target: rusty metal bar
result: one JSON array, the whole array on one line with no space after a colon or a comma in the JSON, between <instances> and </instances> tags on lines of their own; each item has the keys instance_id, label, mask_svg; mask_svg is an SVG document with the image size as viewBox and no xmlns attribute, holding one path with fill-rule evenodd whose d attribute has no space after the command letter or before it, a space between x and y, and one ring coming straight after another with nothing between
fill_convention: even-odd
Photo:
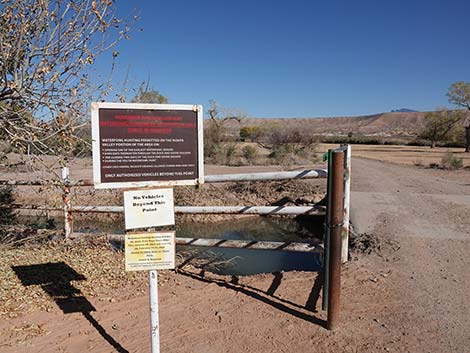
<instances>
[{"instance_id":1,"label":"rusty metal bar","mask_svg":"<svg viewBox=\"0 0 470 353\"><path fill-rule=\"evenodd\" d=\"M0 185L21 186L36 186L57 185L61 185L62 183L58 181L48 180L41 180L43 181L38 180L34 180L30 181L26 180L0 180Z\"/></svg>"},{"instance_id":2,"label":"rusty metal bar","mask_svg":"<svg viewBox=\"0 0 470 353\"><path fill-rule=\"evenodd\" d=\"M55 206L44 206L40 205L22 204L0 204L0 208L17 209L31 210L44 211L63 211L65 207Z\"/></svg>"},{"instance_id":3,"label":"rusty metal bar","mask_svg":"<svg viewBox=\"0 0 470 353\"><path fill-rule=\"evenodd\" d=\"M71 210L70 188L69 181L69 167L63 167L61 171L62 171L63 193L63 201L64 207L63 205L64 215L64 227L65 239L69 239L73 231L73 218Z\"/></svg>"},{"instance_id":4,"label":"rusty metal bar","mask_svg":"<svg viewBox=\"0 0 470 353\"><path fill-rule=\"evenodd\" d=\"M176 238L176 243L179 245L187 245L202 246L215 247L236 248L283 251L294 252L319 252L323 250L323 247L317 244L293 242L258 241L238 240L205 239Z\"/></svg>"},{"instance_id":5,"label":"rusty metal bar","mask_svg":"<svg viewBox=\"0 0 470 353\"><path fill-rule=\"evenodd\" d=\"M324 230L324 256L323 267L324 277L322 303L322 310L326 311L328 306L328 299L329 277L329 252L330 230L327 225L331 223L331 208L332 182L331 178L332 160L332 156L333 150L329 149L326 155L326 158L328 167L327 190L327 211Z\"/></svg>"},{"instance_id":6,"label":"rusty metal bar","mask_svg":"<svg viewBox=\"0 0 470 353\"><path fill-rule=\"evenodd\" d=\"M0 180L0 185L23 186L62 186L64 182L56 180ZM93 181L89 180L74 180L76 181L69 180L68 184L72 187L83 186L94 186Z\"/></svg>"},{"instance_id":7,"label":"rusty metal bar","mask_svg":"<svg viewBox=\"0 0 470 353\"><path fill-rule=\"evenodd\" d=\"M192 214L247 214L270 215L324 215L325 211L323 207L313 206L175 206L175 213Z\"/></svg>"},{"instance_id":8,"label":"rusty metal bar","mask_svg":"<svg viewBox=\"0 0 470 353\"><path fill-rule=\"evenodd\" d=\"M331 219L328 228L330 229L329 254L329 279L328 296L327 329L334 330L337 326L339 321L340 311L341 272L341 248L342 242L341 237L343 225L344 168L344 151L333 151L332 155L331 174Z\"/></svg>"},{"instance_id":9,"label":"rusty metal bar","mask_svg":"<svg viewBox=\"0 0 470 353\"><path fill-rule=\"evenodd\" d=\"M247 214L270 215L324 215L325 211L324 207L318 206L175 206L175 213L180 214ZM124 213L124 206L71 206L71 212L83 212L106 213Z\"/></svg>"},{"instance_id":10,"label":"rusty metal bar","mask_svg":"<svg viewBox=\"0 0 470 353\"><path fill-rule=\"evenodd\" d=\"M262 241L240 240L211 239L199 238L180 238L176 237L176 245L183 245L226 248L238 248L260 250L269 250L293 252L307 252L311 253L322 252L323 248L321 244L308 243L290 242ZM124 241L124 234L108 234L107 237L109 240L121 242ZM73 237L79 237L87 234L74 233Z\"/></svg>"}]
</instances>

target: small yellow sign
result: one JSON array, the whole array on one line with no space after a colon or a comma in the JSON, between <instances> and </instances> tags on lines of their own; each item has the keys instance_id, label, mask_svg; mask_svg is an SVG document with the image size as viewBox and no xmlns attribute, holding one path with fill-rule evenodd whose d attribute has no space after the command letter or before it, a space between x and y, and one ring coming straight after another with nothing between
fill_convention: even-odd
<instances>
[{"instance_id":1,"label":"small yellow sign","mask_svg":"<svg viewBox=\"0 0 470 353\"><path fill-rule=\"evenodd\" d=\"M175 231L166 231L164 232L127 233L125 237L125 267L126 271L154 270L173 269L175 268Z\"/></svg>"}]
</instances>

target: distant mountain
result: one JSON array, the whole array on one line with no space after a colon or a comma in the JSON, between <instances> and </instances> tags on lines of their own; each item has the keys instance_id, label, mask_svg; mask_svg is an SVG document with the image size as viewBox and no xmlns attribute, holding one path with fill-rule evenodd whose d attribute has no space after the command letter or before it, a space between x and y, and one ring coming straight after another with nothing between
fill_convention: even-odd
<instances>
[{"instance_id":1,"label":"distant mountain","mask_svg":"<svg viewBox=\"0 0 470 353\"><path fill-rule=\"evenodd\" d=\"M391 112L399 112L403 113L410 112L418 112L418 111L406 108L400 108L402 109L391 110Z\"/></svg>"}]
</instances>

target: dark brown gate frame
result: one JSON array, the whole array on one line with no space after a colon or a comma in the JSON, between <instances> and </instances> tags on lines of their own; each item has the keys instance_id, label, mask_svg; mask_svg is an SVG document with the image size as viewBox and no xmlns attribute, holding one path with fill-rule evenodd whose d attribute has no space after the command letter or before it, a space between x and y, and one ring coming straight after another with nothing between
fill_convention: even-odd
<instances>
[{"instance_id":1,"label":"dark brown gate frame","mask_svg":"<svg viewBox=\"0 0 470 353\"><path fill-rule=\"evenodd\" d=\"M329 197L329 203L327 218L327 227L328 247L324 248L327 254L324 258L328 259L327 264L324 264L324 269L328 268L328 275L324 278L328 278L327 293L327 328L332 331L337 327L339 319L340 309L341 273L341 255L343 222L344 174L345 176L344 160L344 152L340 151L333 151L331 155L331 167L328 180L330 186L331 194Z\"/></svg>"}]
</instances>

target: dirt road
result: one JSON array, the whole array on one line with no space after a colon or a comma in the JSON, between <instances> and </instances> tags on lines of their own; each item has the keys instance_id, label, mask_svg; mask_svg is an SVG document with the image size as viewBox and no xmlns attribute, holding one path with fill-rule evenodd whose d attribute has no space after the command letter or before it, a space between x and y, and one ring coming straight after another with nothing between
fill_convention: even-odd
<instances>
[{"instance_id":1,"label":"dirt road","mask_svg":"<svg viewBox=\"0 0 470 353\"><path fill-rule=\"evenodd\" d=\"M386 285L389 290L397 294L397 307L393 310L386 310L390 303L384 300L382 304L387 314L384 320L390 320L389 330L406 334L404 342L410 341L416 346L410 351L431 352L470 352L470 274L468 270L470 261L470 172L454 172L405 167L361 159L354 159L352 193L353 221L360 232L370 232L384 238L389 238L398 242L400 250L393 255L393 263L389 265L393 273Z\"/></svg>"},{"instance_id":2,"label":"dirt road","mask_svg":"<svg viewBox=\"0 0 470 353\"><path fill-rule=\"evenodd\" d=\"M380 251L368 255L355 253L353 261L344 266L342 286L342 324L336 332L329 332L324 327L325 314L321 310L320 282L313 273L291 272L235 278L216 276L191 266L184 267L179 273L162 272L160 280L161 334L162 352L333 352L470 352L470 259L470 173L420 169L355 158L353 162L352 189L353 220L358 231L371 233L380 243ZM149 352L148 319L148 299L144 280L138 291L132 285L117 289L104 301L97 286L93 296L82 290L83 294L96 310L88 314L77 312L65 314L53 303L48 311L36 311L0 322L0 352ZM93 275L82 271L83 277L89 280L88 286L93 286ZM105 265L107 256L123 256L105 253L102 258ZM70 267L78 268L80 264L67 262Z\"/></svg>"}]
</instances>

